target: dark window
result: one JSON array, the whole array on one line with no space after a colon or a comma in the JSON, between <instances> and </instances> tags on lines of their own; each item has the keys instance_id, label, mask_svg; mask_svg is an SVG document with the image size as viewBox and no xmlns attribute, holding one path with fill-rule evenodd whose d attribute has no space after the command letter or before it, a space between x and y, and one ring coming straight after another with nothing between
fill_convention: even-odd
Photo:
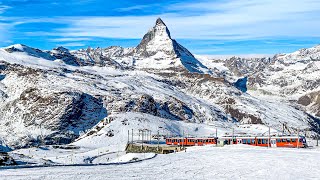
<instances>
[{"instance_id":1,"label":"dark window","mask_svg":"<svg viewBox=\"0 0 320 180\"><path fill-rule=\"evenodd\" d=\"M258 144L261 144L261 139L258 139Z\"/></svg>"},{"instance_id":2,"label":"dark window","mask_svg":"<svg viewBox=\"0 0 320 180\"><path fill-rule=\"evenodd\" d=\"M245 144L247 143L247 140L245 139L244 138L242 143Z\"/></svg>"},{"instance_id":3,"label":"dark window","mask_svg":"<svg viewBox=\"0 0 320 180\"><path fill-rule=\"evenodd\" d=\"M296 139L291 139L291 142L296 142Z\"/></svg>"},{"instance_id":4,"label":"dark window","mask_svg":"<svg viewBox=\"0 0 320 180\"><path fill-rule=\"evenodd\" d=\"M281 141L281 139L277 139L277 142L280 143Z\"/></svg>"},{"instance_id":5,"label":"dark window","mask_svg":"<svg viewBox=\"0 0 320 180\"><path fill-rule=\"evenodd\" d=\"M286 139L288 140L286 141L290 143L290 139Z\"/></svg>"},{"instance_id":6,"label":"dark window","mask_svg":"<svg viewBox=\"0 0 320 180\"><path fill-rule=\"evenodd\" d=\"M252 143L253 144L255 144L255 140L253 138Z\"/></svg>"},{"instance_id":7,"label":"dark window","mask_svg":"<svg viewBox=\"0 0 320 180\"><path fill-rule=\"evenodd\" d=\"M251 142L251 140L249 138L247 141L247 144L250 144Z\"/></svg>"}]
</instances>

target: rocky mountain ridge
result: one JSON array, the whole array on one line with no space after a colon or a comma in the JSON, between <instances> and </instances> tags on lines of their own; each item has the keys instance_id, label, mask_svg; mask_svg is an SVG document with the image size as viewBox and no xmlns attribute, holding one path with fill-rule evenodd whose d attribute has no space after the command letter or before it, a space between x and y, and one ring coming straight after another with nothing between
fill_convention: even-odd
<instances>
[{"instance_id":1,"label":"rocky mountain ridge","mask_svg":"<svg viewBox=\"0 0 320 180\"><path fill-rule=\"evenodd\" d=\"M158 19L155 26L146 34L139 45L135 48L123 48L114 46L107 48L90 48L71 51L61 46L50 51L44 51L23 45L14 45L0 50L0 141L3 147L17 148L47 144L63 144L72 142L80 136L88 133L106 123L119 123L117 118L129 114L140 117L145 116L149 117L147 126L152 124L152 119L174 121L178 121L184 124L200 124L208 128L217 127L226 129L248 125L242 131L258 133L263 133L264 127L269 126L276 132L280 133L284 122L291 133L296 133L298 128L309 131L311 135L315 132L313 116L305 112L298 102L290 103L291 97L288 91L292 90L292 84L286 81L291 79L287 77L294 72L304 73L304 78L308 78L312 74L317 72L317 64L307 64L303 67L295 68L294 64L288 64L274 58L269 58L250 60L235 58L224 61L207 61L198 59L185 48L172 39L168 29L162 20ZM315 82L310 78L309 84L305 84L305 90L312 91L317 87ZM259 96L268 94L281 98L281 101L272 101ZM179 134L181 131L180 127L168 127L167 132ZM235 82L244 76L248 76L248 92L245 79ZM277 73L282 73L283 79L277 78ZM188 133L197 135L197 129ZM260 125L258 129L254 129L253 124ZM271 93L269 89L269 85L273 85ZM291 96L296 96L297 92L293 92ZM119 132L118 136L125 136Z\"/></svg>"}]
</instances>

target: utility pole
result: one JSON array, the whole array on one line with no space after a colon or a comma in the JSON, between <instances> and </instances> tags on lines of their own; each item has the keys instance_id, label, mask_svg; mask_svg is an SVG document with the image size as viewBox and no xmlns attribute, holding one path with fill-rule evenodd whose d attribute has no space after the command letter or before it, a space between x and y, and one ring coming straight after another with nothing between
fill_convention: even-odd
<instances>
[{"instance_id":1,"label":"utility pole","mask_svg":"<svg viewBox=\"0 0 320 180\"><path fill-rule=\"evenodd\" d=\"M143 148L143 130L140 130L139 131L139 135L140 133L140 131L141 131L141 151Z\"/></svg>"},{"instance_id":2,"label":"utility pole","mask_svg":"<svg viewBox=\"0 0 320 180\"><path fill-rule=\"evenodd\" d=\"M183 131L182 144L182 149L184 149L184 140L185 142L184 135L184 129Z\"/></svg>"},{"instance_id":3,"label":"utility pole","mask_svg":"<svg viewBox=\"0 0 320 180\"><path fill-rule=\"evenodd\" d=\"M152 138L152 132L153 131L149 130L150 135L150 139L149 143L151 144Z\"/></svg>"},{"instance_id":4,"label":"utility pole","mask_svg":"<svg viewBox=\"0 0 320 180\"><path fill-rule=\"evenodd\" d=\"M131 142L133 145L133 130L132 128L131 138Z\"/></svg>"},{"instance_id":5,"label":"utility pole","mask_svg":"<svg viewBox=\"0 0 320 180\"><path fill-rule=\"evenodd\" d=\"M234 128L232 128L232 143L231 144L235 143L234 142Z\"/></svg>"},{"instance_id":6,"label":"utility pole","mask_svg":"<svg viewBox=\"0 0 320 180\"><path fill-rule=\"evenodd\" d=\"M268 149L270 146L270 138L271 140L270 133L270 127L269 125L268 136Z\"/></svg>"},{"instance_id":7,"label":"utility pole","mask_svg":"<svg viewBox=\"0 0 320 180\"><path fill-rule=\"evenodd\" d=\"M297 148L299 148L299 143L300 143L299 139L301 138L299 138L300 130L298 127L297 141Z\"/></svg>"},{"instance_id":8,"label":"utility pole","mask_svg":"<svg viewBox=\"0 0 320 180\"><path fill-rule=\"evenodd\" d=\"M130 130L128 130L128 139L127 144L131 143L130 142Z\"/></svg>"},{"instance_id":9,"label":"utility pole","mask_svg":"<svg viewBox=\"0 0 320 180\"><path fill-rule=\"evenodd\" d=\"M218 131L216 127L216 135L215 142L216 140L216 146L218 146L218 132L217 131Z\"/></svg>"},{"instance_id":10,"label":"utility pole","mask_svg":"<svg viewBox=\"0 0 320 180\"><path fill-rule=\"evenodd\" d=\"M157 151L159 151L159 139L160 139L159 135L159 131L158 129L157 136L158 146L157 147Z\"/></svg>"},{"instance_id":11,"label":"utility pole","mask_svg":"<svg viewBox=\"0 0 320 180\"><path fill-rule=\"evenodd\" d=\"M316 146L319 146L319 141L318 143L319 139L320 129L320 125L318 123L317 135L316 133L317 137L317 142Z\"/></svg>"}]
</instances>

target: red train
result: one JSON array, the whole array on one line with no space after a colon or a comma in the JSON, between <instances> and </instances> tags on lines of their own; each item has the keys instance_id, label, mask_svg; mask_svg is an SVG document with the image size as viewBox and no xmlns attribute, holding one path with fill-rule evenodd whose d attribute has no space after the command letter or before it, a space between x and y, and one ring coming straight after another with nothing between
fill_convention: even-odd
<instances>
[{"instance_id":1,"label":"red train","mask_svg":"<svg viewBox=\"0 0 320 180\"><path fill-rule=\"evenodd\" d=\"M256 146L271 147L289 147L296 148L307 147L307 145L305 137L301 136L273 136L269 138L270 137L245 137L238 136L234 137L223 137L219 138L215 137L200 138L188 137L183 138L181 137L177 137L167 138L166 140L166 144L168 145L199 146L211 144L216 144L217 142L221 144L244 144Z\"/></svg>"},{"instance_id":2,"label":"red train","mask_svg":"<svg viewBox=\"0 0 320 180\"><path fill-rule=\"evenodd\" d=\"M186 137L185 138L179 137L174 137L170 138L166 138L166 144L169 145L175 145L192 146L199 146L211 144L216 144L217 140L217 138L213 137L202 138Z\"/></svg>"}]
</instances>

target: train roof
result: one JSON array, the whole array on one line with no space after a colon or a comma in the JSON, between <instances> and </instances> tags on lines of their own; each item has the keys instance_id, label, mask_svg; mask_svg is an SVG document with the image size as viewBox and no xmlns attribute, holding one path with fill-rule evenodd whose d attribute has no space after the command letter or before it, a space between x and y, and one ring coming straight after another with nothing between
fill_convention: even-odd
<instances>
[{"instance_id":1,"label":"train roof","mask_svg":"<svg viewBox=\"0 0 320 180\"><path fill-rule=\"evenodd\" d=\"M207 139L218 138L216 137L169 137L166 139L182 139L186 138L191 139Z\"/></svg>"},{"instance_id":2,"label":"train roof","mask_svg":"<svg viewBox=\"0 0 320 180\"><path fill-rule=\"evenodd\" d=\"M220 137L169 137L165 139L186 139L184 138L193 139L210 139L214 138L225 139L240 138L245 139L256 139L254 138L263 139L267 139L270 137L266 136L224 136ZM298 136L297 135L293 136L288 136L288 135L286 136L270 136L271 139L275 139L280 138L287 139L298 138ZM301 138L305 138L305 137L300 135L299 137Z\"/></svg>"},{"instance_id":3,"label":"train roof","mask_svg":"<svg viewBox=\"0 0 320 180\"><path fill-rule=\"evenodd\" d=\"M240 139L238 138L247 139L256 139L254 138L263 139L267 139L270 137L266 136L233 136L235 137L229 136L224 136L220 138L223 139L227 139L234 138L238 139L236 138ZM270 136L271 139L275 139L279 138L286 139L298 138L298 136L274 136ZM299 136L301 138L306 138L303 136Z\"/></svg>"}]
</instances>

